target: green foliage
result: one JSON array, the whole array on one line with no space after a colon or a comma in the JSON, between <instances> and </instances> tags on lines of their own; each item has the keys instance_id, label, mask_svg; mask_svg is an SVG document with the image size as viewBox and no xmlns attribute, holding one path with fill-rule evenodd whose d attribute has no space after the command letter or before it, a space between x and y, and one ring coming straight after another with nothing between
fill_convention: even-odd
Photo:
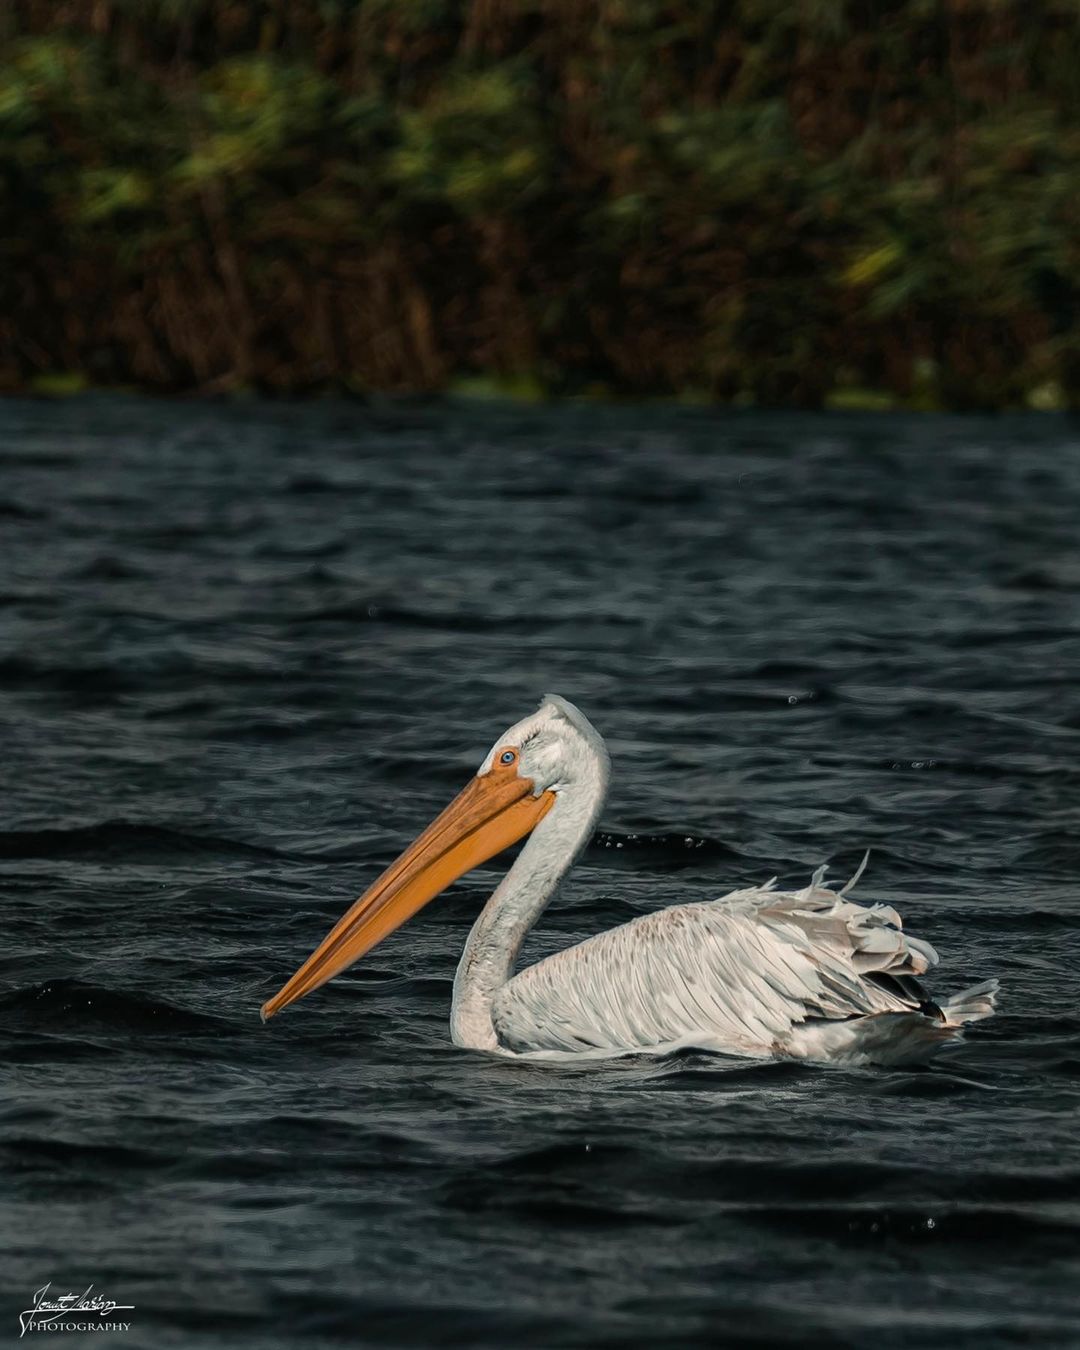
<instances>
[{"instance_id":1,"label":"green foliage","mask_svg":"<svg viewBox=\"0 0 1080 1350\"><path fill-rule=\"evenodd\" d=\"M496 68L452 76L438 85L420 107L404 109L399 117L400 144L389 160L389 175L407 200L448 204L467 217L503 207L518 207L543 190L546 165L545 140L530 98L528 70Z\"/></svg>"},{"instance_id":2,"label":"green foliage","mask_svg":"<svg viewBox=\"0 0 1080 1350\"><path fill-rule=\"evenodd\" d=\"M1036 10L1015 0L795 0L695 6L664 0L218 0L13 0L0 24L0 213L0 386L57 392L91 382L173 389L445 389L473 394L646 395L829 407L1062 407L1080 404L1080 12L1073 0L1048 0Z\"/></svg>"},{"instance_id":3,"label":"green foliage","mask_svg":"<svg viewBox=\"0 0 1080 1350\"><path fill-rule=\"evenodd\" d=\"M322 81L310 78L310 73L265 56L249 56L223 61L201 78L191 111L194 143L190 153L175 167L175 178L199 183L223 177L244 180L274 166L278 158L289 153L299 136L317 126L324 101Z\"/></svg>"}]
</instances>

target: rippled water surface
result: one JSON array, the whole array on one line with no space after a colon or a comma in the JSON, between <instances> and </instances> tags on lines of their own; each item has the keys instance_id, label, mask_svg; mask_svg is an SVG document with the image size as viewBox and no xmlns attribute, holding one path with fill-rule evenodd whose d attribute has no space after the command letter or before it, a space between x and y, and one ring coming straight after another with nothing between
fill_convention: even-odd
<instances>
[{"instance_id":1,"label":"rippled water surface","mask_svg":"<svg viewBox=\"0 0 1080 1350\"><path fill-rule=\"evenodd\" d=\"M0 1141L7 1170L2 1329L17 1337L19 1312L42 1283L97 1288L136 1310L120 1345L476 1347L1076 1345L1080 1339L1080 1015L1077 1011L1080 742L1080 458L1077 432L1061 420L717 415L709 412L173 405L96 399L0 405L0 704L4 733ZM856 898L886 900L943 953L935 993L999 975L1002 1011L932 1071L842 1070L691 1055L556 1068L497 1061L451 1048L446 1028L453 971L470 923L505 862L477 871L355 969L263 1028L256 1011L364 886L461 786L495 737L550 689L578 702L609 740L615 772L603 830L529 943L532 958L653 907L779 876L797 886L824 859L842 876L874 850Z\"/></svg>"}]
</instances>

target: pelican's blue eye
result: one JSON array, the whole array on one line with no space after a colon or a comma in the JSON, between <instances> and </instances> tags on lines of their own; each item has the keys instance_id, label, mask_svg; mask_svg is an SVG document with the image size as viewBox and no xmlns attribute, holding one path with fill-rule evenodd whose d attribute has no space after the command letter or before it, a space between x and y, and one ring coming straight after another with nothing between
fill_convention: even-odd
<instances>
[{"instance_id":1,"label":"pelican's blue eye","mask_svg":"<svg viewBox=\"0 0 1080 1350\"><path fill-rule=\"evenodd\" d=\"M516 752L512 750L505 750L500 756L500 763L507 765L514 763L516 756Z\"/></svg>"}]
</instances>

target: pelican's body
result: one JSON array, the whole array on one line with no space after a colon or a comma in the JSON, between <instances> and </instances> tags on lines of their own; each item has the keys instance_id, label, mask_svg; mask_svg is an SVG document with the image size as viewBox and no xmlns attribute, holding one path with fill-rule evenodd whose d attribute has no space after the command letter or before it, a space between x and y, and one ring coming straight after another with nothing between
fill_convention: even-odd
<instances>
[{"instance_id":1,"label":"pelican's body","mask_svg":"<svg viewBox=\"0 0 1080 1350\"><path fill-rule=\"evenodd\" d=\"M457 877L528 832L528 841L482 911L469 937L455 980L451 1027L455 1044L491 1052L549 1057L665 1052L678 1047L696 1047L730 1054L852 1063L918 1062L959 1036L962 1024L992 1014L997 985L990 980L937 1006L914 978L938 962L932 946L904 934L896 911L878 904L865 909L824 886L822 868L803 891L787 893L765 886L730 893L717 901L671 906L639 917L513 974L521 944L593 831L606 793L609 769L604 741L577 708L553 695L495 744L469 787L355 905L265 1009L264 1018L315 988L363 954Z\"/></svg>"}]
</instances>

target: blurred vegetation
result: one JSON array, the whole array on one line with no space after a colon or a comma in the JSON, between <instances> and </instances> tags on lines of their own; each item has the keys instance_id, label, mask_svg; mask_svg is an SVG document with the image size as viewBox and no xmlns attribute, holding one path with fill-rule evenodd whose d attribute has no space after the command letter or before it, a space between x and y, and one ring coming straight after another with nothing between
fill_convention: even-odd
<instances>
[{"instance_id":1,"label":"blurred vegetation","mask_svg":"<svg viewBox=\"0 0 1080 1350\"><path fill-rule=\"evenodd\" d=\"M663 395L778 406L1051 407L1080 405L1080 0L736 0L724 5L662 0L10 0L0 12L0 388L58 390L86 384L198 390L502 390L531 398L557 394Z\"/></svg>"}]
</instances>

